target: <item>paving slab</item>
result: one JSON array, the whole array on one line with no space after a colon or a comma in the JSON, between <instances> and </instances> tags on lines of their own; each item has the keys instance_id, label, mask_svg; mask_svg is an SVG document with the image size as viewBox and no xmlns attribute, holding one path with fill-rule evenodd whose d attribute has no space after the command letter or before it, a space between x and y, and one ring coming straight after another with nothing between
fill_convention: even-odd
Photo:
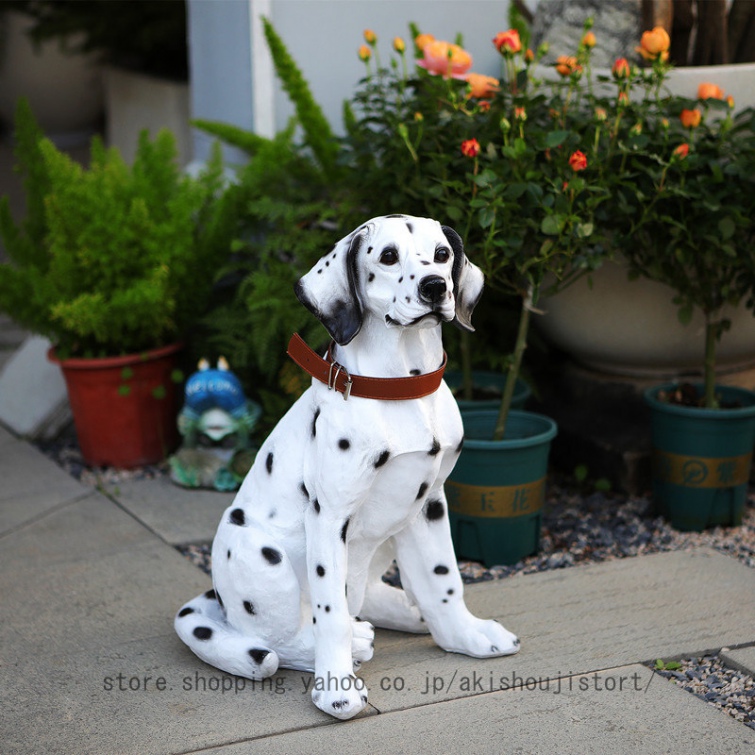
<instances>
[{"instance_id":1,"label":"paving slab","mask_svg":"<svg viewBox=\"0 0 755 755\"><path fill-rule=\"evenodd\" d=\"M687 755L693 751L714 755L755 751L755 732L657 675L644 666L630 665L587 676L568 677L559 687L513 690L421 706L314 730L300 730L262 739L257 738L212 750L219 755L289 755L293 753L328 753L414 755L419 752L448 753L468 752L477 755L575 753L599 753L623 755L631 752Z\"/></svg>"},{"instance_id":2,"label":"paving slab","mask_svg":"<svg viewBox=\"0 0 755 755\"><path fill-rule=\"evenodd\" d=\"M179 753L240 744L253 748L255 738L306 730L307 748L281 740L279 752L334 751L347 727L362 726L362 720L341 724L316 710L308 698L312 675L286 670L264 686L248 683L239 691L236 679L202 663L172 633L172 615L181 602L209 587L210 579L106 498L96 495L66 507L7 539L12 559L2 559L0 588L7 613L0 625L0 646L8 660L0 664L1 738L5 752ZM469 586L468 603L479 615L500 617L523 637L523 650L518 656L487 661L444 653L428 639L394 632L378 631L375 658L362 668L372 704L366 715L381 712L380 720L393 721L389 738L382 728L364 730L358 738L372 752L428 751L428 742L446 742L439 752L518 751L507 746L511 716L523 721L519 752L553 752L552 739L563 725L574 726L572 743L601 743L594 751L623 751L606 740L607 733L649 752L656 738L671 730L683 733L683 740L705 742L705 751L716 752L720 742L741 753L752 731L734 721L734 730L712 717L697 741L682 722L696 718L686 710L694 698L659 678L653 683L669 696L662 709L635 690L632 697L581 696L568 705L545 693L563 680L596 672L615 678L633 674L632 663L740 643L755 631L754 601L751 599L755 572L720 553L667 553ZM702 722L711 717L705 704L697 701ZM484 721L492 740L482 739ZM460 726L475 722L470 732Z\"/></svg>"},{"instance_id":3,"label":"paving slab","mask_svg":"<svg viewBox=\"0 0 755 755\"><path fill-rule=\"evenodd\" d=\"M513 578L471 586L465 591L469 608L478 616L498 619L522 640L522 650L515 656L485 660L468 659L439 650L429 637L386 632L376 644L377 663L365 664L363 675L370 689L370 702L382 712L424 704L429 696L438 701L520 684L528 678L549 679L682 655L700 655L709 650L755 642L755 571L720 553L704 550L663 553Z\"/></svg>"},{"instance_id":4,"label":"paving slab","mask_svg":"<svg viewBox=\"0 0 755 755\"><path fill-rule=\"evenodd\" d=\"M755 645L750 647L726 650L721 653L721 658L725 665L735 668L751 676L755 677Z\"/></svg>"},{"instance_id":5,"label":"paving slab","mask_svg":"<svg viewBox=\"0 0 755 755\"><path fill-rule=\"evenodd\" d=\"M125 508L168 543L174 545L207 542L213 539L222 514L234 499L235 494L208 490L183 488L174 484L166 476L154 479L131 480L103 484L103 490L114 498Z\"/></svg>"},{"instance_id":6,"label":"paving slab","mask_svg":"<svg viewBox=\"0 0 755 755\"><path fill-rule=\"evenodd\" d=\"M17 438L0 425L0 468L2 472L2 483L0 487L0 535L35 519L63 504L76 500L91 493L91 489L82 485L31 445Z\"/></svg>"}]
</instances>

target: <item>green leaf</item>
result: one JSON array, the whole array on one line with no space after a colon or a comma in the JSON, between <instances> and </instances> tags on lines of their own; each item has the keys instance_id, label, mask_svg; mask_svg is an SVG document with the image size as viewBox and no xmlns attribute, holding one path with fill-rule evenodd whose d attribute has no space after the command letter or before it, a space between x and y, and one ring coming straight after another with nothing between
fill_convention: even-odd
<instances>
[{"instance_id":1,"label":"green leaf","mask_svg":"<svg viewBox=\"0 0 755 755\"><path fill-rule=\"evenodd\" d=\"M694 312L692 305L685 304L679 308L677 313L679 322L683 325L686 326L691 322Z\"/></svg>"},{"instance_id":2,"label":"green leaf","mask_svg":"<svg viewBox=\"0 0 755 755\"><path fill-rule=\"evenodd\" d=\"M551 148L557 147L563 143L568 137L570 132L561 130L559 131L554 131L547 134L545 141L546 147Z\"/></svg>"},{"instance_id":3,"label":"green leaf","mask_svg":"<svg viewBox=\"0 0 755 755\"><path fill-rule=\"evenodd\" d=\"M118 395L124 397L129 396L131 392L131 386L125 384L118 387Z\"/></svg>"},{"instance_id":4,"label":"green leaf","mask_svg":"<svg viewBox=\"0 0 755 755\"><path fill-rule=\"evenodd\" d=\"M489 228L492 224L495 218L496 213L493 208L488 207L480 210L478 217L479 223L482 228Z\"/></svg>"},{"instance_id":5,"label":"green leaf","mask_svg":"<svg viewBox=\"0 0 755 755\"><path fill-rule=\"evenodd\" d=\"M594 228L594 224L590 222L586 223L578 223L576 227L576 234L578 238L587 238L592 235Z\"/></svg>"},{"instance_id":6,"label":"green leaf","mask_svg":"<svg viewBox=\"0 0 755 755\"><path fill-rule=\"evenodd\" d=\"M133 376L134 373L132 368L128 367L124 367L121 372L121 378L124 380L130 380Z\"/></svg>"},{"instance_id":7,"label":"green leaf","mask_svg":"<svg viewBox=\"0 0 755 755\"><path fill-rule=\"evenodd\" d=\"M563 216L552 214L546 216L541 223L540 229L543 234L555 236L560 234L564 226L565 220Z\"/></svg>"},{"instance_id":8,"label":"green leaf","mask_svg":"<svg viewBox=\"0 0 755 755\"><path fill-rule=\"evenodd\" d=\"M160 400L164 399L166 397L167 393L165 386L159 385L152 390L152 395L155 399Z\"/></svg>"},{"instance_id":9,"label":"green leaf","mask_svg":"<svg viewBox=\"0 0 755 755\"><path fill-rule=\"evenodd\" d=\"M170 379L174 384L179 384L183 382L185 378L184 372L179 369L175 369L171 372Z\"/></svg>"},{"instance_id":10,"label":"green leaf","mask_svg":"<svg viewBox=\"0 0 755 755\"><path fill-rule=\"evenodd\" d=\"M575 467L574 472L574 477L577 482L582 483L586 481L588 474L588 468L585 464L580 464Z\"/></svg>"},{"instance_id":11,"label":"green leaf","mask_svg":"<svg viewBox=\"0 0 755 755\"><path fill-rule=\"evenodd\" d=\"M446 215L454 222L459 222L463 217L463 213L461 209L453 205L449 205L449 206L445 208Z\"/></svg>"},{"instance_id":12,"label":"green leaf","mask_svg":"<svg viewBox=\"0 0 755 755\"><path fill-rule=\"evenodd\" d=\"M730 239L734 234L736 230L736 225L734 221L731 217L726 217L719 221L718 228L722 238L726 240Z\"/></svg>"}]
</instances>

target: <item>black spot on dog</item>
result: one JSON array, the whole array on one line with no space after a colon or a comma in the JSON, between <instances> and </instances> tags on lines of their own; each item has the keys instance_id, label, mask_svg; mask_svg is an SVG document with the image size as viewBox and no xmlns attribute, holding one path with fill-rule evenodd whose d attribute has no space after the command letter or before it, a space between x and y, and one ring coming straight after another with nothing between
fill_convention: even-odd
<instances>
[{"instance_id":1,"label":"black spot on dog","mask_svg":"<svg viewBox=\"0 0 755 755\"><path fill-rule=\"evenodd\" d=\"M333 254L331 259L335 260L337 256L337 254L335 253Z\"/></svg>"},{"instance_id":2,"label":"black spot on dog","mask_svg":"<svg viewBox=\"0 0 755 755\"><path fill-rule=\"evenodd\" d=\"M497 646L493 645L491 645L491 652L495 653L499 652L499 648Z\"/></svg>"},{"instance_id":3,"label":"black spot on dog","mask_svg":"<svg viewBox=\"0 0 755 755\"><path fill-rule=\"evenodd\" d=\"M374 467L377 468L382 467L388 460L390 456L390 452L386 449L380 454L378 458L374 463Z\"/></svg>"},{"instance_id":4,"label":"black spot on dog","mask_svg":"<svg viewBox=\"0 0 755 755\"><path fill-rule=\"evenodd\" d=\"M329 261L326 261L325 264L326 267L329 267Z\"/></svg>"},{"instance_id":5,"label":"black spot on dog","mask_svg":"<svg viewBox=\"0 0 755 755\"><path fill-rule=\"evenodd\" d=\"M448 595L452 595L454 594L454 590L452 589L448 589L447 592Z\"/></svg>"},{"instance_id":6,"label":"black spot on dog","mask_svg":"<svg viewBox=\"0 0 755 755\"><path fill-rule=\"evenodd\" d=\"M368 282L372 282L373 281L375 277L374 273L370 273L368 277Z\"/></svg>"},{"instance_id":7,"label":"black spot on dog","mask_svg":"<svg viewBox=\"0 0 755 755\"><path fill-rule=\"evenodd\" d=\"M414 280L415 279L415 275L413 274L410 275L410 280Z\"/></svg>"},{"instance_id":8,"label":"black spot on dog","mask_svg":"<svg viewBox=\"0 0 755 755\"><path fill-rule=\"evenodd\" d=\"M321 509L319 502L316 498L315 498L313 502L313 506L315 511L315 513L319 514Z\"/></svg>"},{"instance_id":9,"label":"black spot on dog","mask_svg":"<svg viewBox=\"0 0 755 755\"><path fill-rule=\"evenodd\" d=\"M243 510L239 508L235 508L230 514L230 523L240 526L245 526L245 515Z\"/></svg>"},{"instance_id":10,"label":"black spot on dog","mask_svg":"<svg viewBox=\"0 0 755 755\"><path fill-rule=\"evenodd\" d=\"M415 376L417 376L421 374L421 373L420 369L415 369L417 368L410 370L410 375Z\"/></svg>"},{"instance_id":11,"label":"black spot on dog","mask_svg":"<svg viewBox=\"0 0 755 755\"><path fill-rule=\"evenodd\" d=\"M323 577L325 574L325 570L323 566L321 565L317 565L316 570L316 572L319 577Z\"/></svg>"},{"instance_id":12,"label":"black spot on dog","mask_svg":"<svg viewBox=\"0 0 755 755\"><path fill-rule=\"evenodd\" d=\"M313 624L316 624L316 617L313 616L313 620L312 618Z\"/></svg>"},{"instance_id":13,"label":"black spot on dog","mask_svg":"<svg viewBox=\"0 0 755 755\"><path fill-rule=\"evenodd\" d=\"M350 447L350 441L347 439L343 438L339 440L338 445L341 450L348 450Z\"/></svg>"},{"instance_id":14,"label":"black spot on dog","mask_svg":"<svg viewBox=\"0 0 755 755\"><path fill-rule=\"evenodd\" d=\"M211 629L207 627L203 627L199 626L201 627L197 627L193 630L193 634L197 639L205 641L210 639L213 633Z\"/></svg>"},{"instance_id":15,"label":"black spot on dog","mask_svg":"<svg viewBox=\"0 0 755 755\"><path fill-rule=\"evenodd\" d=\"M432 446L429 452L428 451L429 455L434 456L438 454L441 448L440 443L437 438L433 438Z\"/></svg>"},{"instance_id":16,"label":"black spot on dog","mask_svg":"<svg viewBox=\"0 0 755 755\"><path fill-rule=\"evenodd\" d=\"M276 565L280 563L282 559L282 554L277 550L273 548L269 547L263 547L261 550L262 556L266 559L268 563L272 565Z\"/></svg>"},{"instance_id":17,"label":"black spot on dog","mask_svg":"<svg viewBox=\"0 0 755 755\"><path fill-rule=\"evenodd\" d=\"M443 600L442 598L442 603L447 604L448 602L448 601L445 597Z\"/></svg>"},{"instance_id":18,"label":"black spot on dog","mask_svg":"<svg viewBox=\"0 0 755 755\"><path fill-rule=\"evenodd\" d=\"M416 498L417 500L421 499L425 494L427 490L428 486L428 482L424 482L420 485Z\"/></svg>"},{"instance_id":19,"label":"black spot on dog","mask_svg":"<svg viewBox=\"0 0 755 755\"><path fill-rule=\"evenodd\" d=\"M194 612L194 609L190 607L185 607L187 608L183 608L178 614L178 617L184 617Z\"/></svg>"},{"instance_id":20,"label":"black spot on dog","mask_svg":"<svg viewBox=\"0 0 755 755\"><path fill-rule=\"evenodd\" d=\"M350 518L347 518L344 522L344 523L341 530L340 536L342 541L345 543L346 541L347 532L350 520Z\"/></svg>"},{"instance_id":21,"label":"black spot on dog","mask_svg":"<svg viewBox=\"0 0 755 755\"><path fill-rule=\"evenodd\" d=\"M311 430L312 437L316 437L316 426L317 420L320 414L320 408L318 407L315 411L312 423Z\"/></svg>"},{"instance_id":22,"label":"black spot on dog","mask_svg":"<svg viewBox=\"0 0 755 755\"><path fill-rule=\"evenodd\" d=\"M330 612L330 607L331 606L327 605L325 607L325 612Z\"/></svg>"},{"instance_id":23,"label":"black spot on dog","mask_svg":"<svg viewBox=\"0 0 755 755\"><path fill-rule=\"evenodd\" d=\"M437 521L443 518L445 511L442 501L436 499L427 502L424 512L427 521Z\"/></svg>"},{"instance_id":24,"label":"black spot on dog","mask_svg":"<svg viewBox=\"0 0 755 755\"><path fill-rule=\"evenodd\" d=\"M403 281L403 276L401 276L398 281L398 283L402 283Z\"/></svg>"},{"instance_id":25,"label":"black spot on dog","mask_svg":"<svg viewBox=\"0 0 755 755\"><path fill-rule=\"evenodd\" d=\"M406 296L405 299L406 302L409 303L411 302L411 300L409 296Z\"/></svg>"},{"instance_id":26,"label":"black spot on dog","mask_svg":"<svg viewBox=\"0 0 755 755\"><path fill-rule=\"evenodd\" d=\"M224 604L222 599L219 593L217 593L217 600L221 608L224 608Z\"/></svg>"},{"instance_id":27,"label":"black spot on dog","mask_svg":"<svg viewBox=\"0 0 755 755\"><path fill-rule=\"evenodd\" d=\"M449 573L449 570L447 566L441 565L439 565L434 568L434 573L438 575L445 575Z\"/></svg>"},{"instance_id":28,"label":"black spot on dog","mask_svg":"<svg viewBox=\"0 0 755 755\"><path fill-rule=\"evenodd\" d=\"M227 551L227 559L230 559L231 557L231 551L229 548Z\"/></svg>"},{"instance_id":29,"label":"black spot on dog","mask_svg":"<svg viewBox=\"0 0 755 755\"><path fill-rule=\"evenodd\" d=\"M456 453L460 453L462 450L464 443L464 437L462 437L457 446L455 450Z\"/></svg>"},{"instance_id":30,"label":"black spot on dog","mask_svg":"<svg viewBox=\"0 0 755 755\"><path fill-rule=\"evenodd\" d=\"M303 494L305 498L309 499L309 496L308 491L304 482L300 482L300 489Z\"/></svg>"},{"instance_id":31,"label":"black spot on dog","mask_svg":"<svg viewBox=\"0 0 755 755\"><path fill-rule=\"evenodd\" d=\"M373 252L373 247L371 246L369 246L366 252L367 254L371 254L372 250Z\"/></svg>"},{"instance_id":32,"label":"black spot on dog","mask_svg":"<svg viewBox=\"0 0 755 755\"><path fill-rule=\"evenodd\" d=\"M270 519L275 518L277 511L274 509L273 509L269 512L268 517Z\"/></svg>"},{"instance_id":33,"label":"black spot on dog","mask_svg":"<svg viewBox=\"0 0 755 755\"><path fill-rule=\"evenodd\" d=\"M317 270L317 274L322 274L322 272L323 272L321 268Z\"/></svg>"},{"instance_id":34,"label":"black spot on dog","mask_svg":"<svg viewBox=\"0 0 755 755\"><path fill-rule=\"evenodd\" d=\"M271 451L267 456L265 464L268 474L271 474L273 466L273 454Z\"/></svg>"},{"instance_id":35,"label":"black spot on dog","mask_svg":"<svg viewBox=\"0 0 755 755\"><path fill-rule=\"evenodd\" d=\"M204 595L205 598L209 600L215 600L218 598L214 589L209 589L211 590L206 591Z\"/></svg>"},{"instance_id":36,"label":"black spot on dog","mask_svg":"<svg viewBox=\"0 0 755 755\"><path fill-rule=\"evenodd\" d=\"M250 601L243 601L243 606L246 611L249 615L254 615L256 614L254 606Z\"/></svg>"},{"instance_id":37,"label":"black spot on dog","mask_svg":"<svg viewBox=\"0 0 755 755\"><path fill-rule=\"evenodd\" d=\"M431 265L430 264L429 262L425 260L421 260L420 264L427 266Z\"/></svg>"},{"instance_id":38,"label":"black spot on dog","mask_svg":"<svg viewBox=\"0 0 755 755\"><path fill-rule=\"evenodd\" d=\"M256 664L262 664L265 658L269 655L269 651L264 649L251 649L247 652Z\"/></svg>"},{"instance_id":39,"label":"black spot on dog","mask_svg":"<svg viewBox=\"0 0 755 755\"><path fill-rule=\"evenodd\" d=\"M406 224L408 229L410 233L413 233L414 229L412 223L407 222Z\"/></svg>"}]
</instances>

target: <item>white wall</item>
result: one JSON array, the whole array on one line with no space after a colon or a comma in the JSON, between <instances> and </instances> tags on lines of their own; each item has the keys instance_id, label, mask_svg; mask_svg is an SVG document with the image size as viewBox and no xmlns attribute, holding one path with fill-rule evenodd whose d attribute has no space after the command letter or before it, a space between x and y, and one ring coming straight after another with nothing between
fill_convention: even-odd
<instances>
[{"instance_id":1,"label":"white wall","mask_svg":"<svg viewBox=\"0 0 755 755\"><path fill-rule=\"evenodd\" d=\"M364 28L371 28L378 36L381 60L388 62L393 37L400 36L409 43L408 22L415 21L422 31L452 42L458 32L463 35L465 48L473 55L473 71L490 75L500 75L500 57L491 44L496 32L508 29L507 18L508 0L189 0L190 47L193 115L236 124L266 134L285 125L293 109L265 61L264 39L259 41L259 25L252 22L259 13L267 14L310 84L315 97L336 129L340 130L342 101L350 97L365 69L357 54ZM205 158L209 140L199 134L194 141L197 159Z\"/></svg>"}]
</instances>

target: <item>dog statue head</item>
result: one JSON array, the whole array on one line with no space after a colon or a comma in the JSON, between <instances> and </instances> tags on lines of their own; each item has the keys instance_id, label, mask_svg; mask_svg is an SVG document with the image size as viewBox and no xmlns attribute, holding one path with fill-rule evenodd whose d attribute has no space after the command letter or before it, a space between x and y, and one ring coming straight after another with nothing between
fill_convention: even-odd
<instances>
[{"instance_id":1,"label":"dog statue head","mask_svg":"<svg viewBox=\"0 0 755 755\"><path fill-rule=\"evenodd\" d=\"M433 327L440 322L453 322L462 329L472 331L471 315L482 293L484 280L482 273L465 255L461 238L454 230L432 219L398 215L390 215L369 220L343 239L296 283L295 292L301 303L321 321L335 342L341 345L348 344L360 330L366 316L379 317L389 327Z\"/></svg>"}]
</instances>

